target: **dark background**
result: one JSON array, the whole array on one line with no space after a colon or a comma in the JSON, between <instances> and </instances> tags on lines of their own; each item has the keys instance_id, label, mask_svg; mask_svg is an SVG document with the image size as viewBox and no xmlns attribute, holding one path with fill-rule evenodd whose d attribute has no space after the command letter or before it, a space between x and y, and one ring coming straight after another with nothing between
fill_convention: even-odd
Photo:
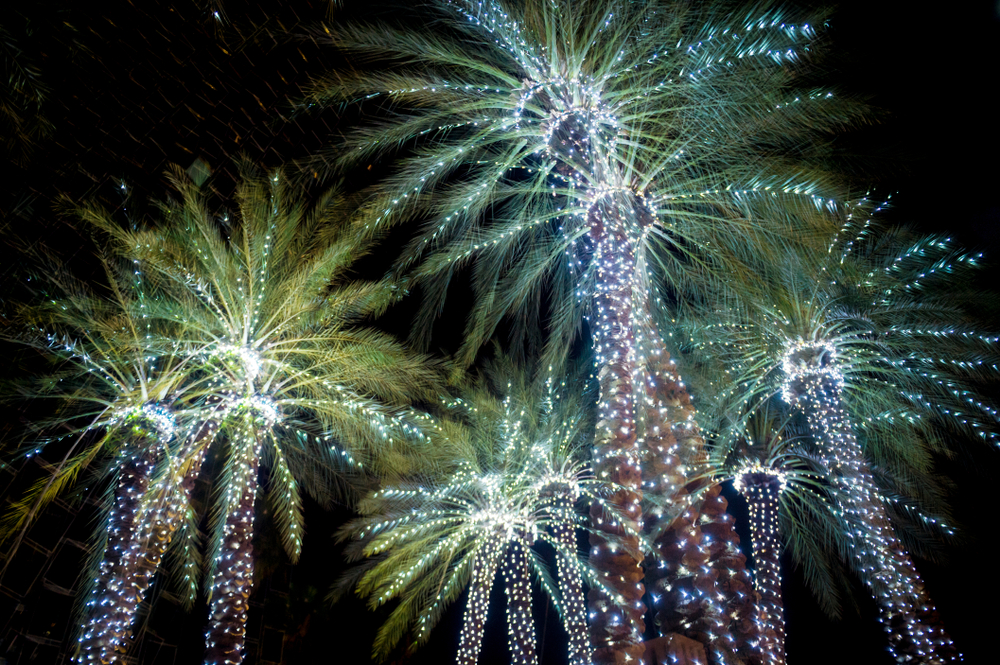
<instances>
[{"instance_id":1,"label":"dark background","mask_svg":"<svg viewBox=\"0 0 1000 665\"><path fill-rule=\"evenodd\" d=\"M236 2L96 2L46 1L8 7L2 18L5 77L13 64L46 92L39 113L47 129L26 155L9 148L0 194L6 244L0 254L4 298L20 295L28 269L21 259L23 247L42 248L85 272L90 267L88 241L53 210L60 193L76 201L92 195L120 204L122 179L131 195L121 215L141 216L146 197L164 194L161 175L168 162L188 166L200 158L219 173L229 170L229 159L240 152L271 165L310 154L340 130L333 115L296 116L289 101L310 77L344 64L303 35L329 12L323 0ZM838 145L854 172L880 196L894 195L884 220L950 236L987 256L981 285L995 289L1000 258L1000 205L997 182L1000 129L995 99L1000 88L1000 2L982 1L927 5L893 0L841 3L832 14L825 68L836 89L867 97L880 112L878 124L849 133ZM322 599L343 565L329 533L347 516L346 510L327 512L310 503L304 555L298 568L289 568L265 535L260 538L261 568L273 573L258 590L260 654L271 655L283 632L285 662L365 661L379 619L354 600L329 608ZM953 502L963 535L944 551L944 563L917 562L948 628L970 663L995 662L995 535L991 486L1000 471L997 452L979 447L954 460L941 460L941 473L954 480ZM857 611L848 606L842 619L833 621L821 615L793 568L786 566L785 587L789 660L794 663L889 663L873 603L860 592ZM203 608L188 616L167 598L150 615L136 653L151 664L163 644L176 646L176 663L198 663L204 623ZM26 621L64 625L68 619L56 611L51 588L38 584L18 603L2 603L0 655L12 646L14 630ZM458 639L460 602L435 631L431 644L409 662L436 663L452 659ZM481 663L508 663L501 595L496 592ZM565 662L564 638L551 610L539 602L536 609L545 662ZM49 517L36 528L38 542L89 529L86 508L75 517ZM72 550L53 546L42 573L71 587L77 569ZM392 2L346 2L341 17L391 10ZM51 662L52 651L31 651L22 645L7 654L11 662ZM0 584L6 590L27 579L13 565ZM7 440L13 440L22 411L6 413ZM985 297L981 308L986 319L996 321L997 299ZM745 524L743 502L730 493L732 512Z\"/></svg>"}]
</instances>

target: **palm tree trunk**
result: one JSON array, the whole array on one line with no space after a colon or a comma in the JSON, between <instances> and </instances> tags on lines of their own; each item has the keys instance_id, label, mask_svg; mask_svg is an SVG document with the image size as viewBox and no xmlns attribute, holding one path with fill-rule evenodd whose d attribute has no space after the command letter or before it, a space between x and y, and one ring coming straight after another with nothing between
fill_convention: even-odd
<instances>
[{"instance_id":1,"label":"palm tree trunk","mask_svg":"<svg viewBox=\"0 0 1000 665\"><path fill-rule=\"evenodd\" d=\"M147 460L149 464L144 476L136 475L136 479L140 479L141 491L136 487L136 502L131 511L133 522L129 532L129 539L119 553L120 561L109 584L118 590L115 601L108 604L102 614L105 618L104 622L90 621L85 629L78 658L81 663L117 663L126 651L137 609L144 598L166 550L181 521L204 456L203 443L214 431L214 423L206 423L198 436L193 437L176 455L160 479L150 487L149 476L153 468L153 458ZM95 644L94 639L103 635L101 644ZM109 549L113 546L109 537Z\"/></svg>"},{"instance_id":2,"label":"palm tree trunk","mask_svg":"<svg viewBox=\"0 0 1000 665\"><path fill-rule=\"evenodd\" d=\"M594 464L597 478L617 488L606 500L609 510L599 503L592 504L590 511L592 526L590 560L603 577L602 581L611 594L594 587L588 594L594 662L601 665L641 660L643 653L644 619L642 555L638 534L641 530L642 473L639 461L634 413L633 376L636 369L635 328L632 315L633 294L632 279L635 272L635 242L619 219L617 209L610 205L601 227L595 230L597 273L595 308L591 319L600 390Z\"/></svg>"},{"instance_id":3,"label":"palm tree trunk","mask_svg":"<svg viewBox=\"0 0 1000 665\"><path fill-rule=\"evenodd\" d=\"M223 531L222 545L215 562L216 568L210 598L209 627L206 636L205 665L239 665L243 660L248 603L253 584L253 538L254 506L258 485L258 471L261 445L258 439L251 444L243 443L248 449L238 456L228 490L239 495L230 505Z\"/></svg>"},{"instance_id":4,"label":"palm tree trunk","mask_svg":"<svg viewBox=\"0 0 1000 665\"><path fill-rule=\"evenodd\" d=\"M142 499L149 485L150 477L156 463L159 446L150 446L147 439L143 438L127 443L124 447L119 460L120 473L113 504L108 519L107 544L90 599L87 604L87 617L81 633L77 663L116 664L124 653L131 623L132 615L129 610L132 593L130 581L133 576L138 556L139 541L136 537L140 522L138 518Z\"/></svg>"},{"instance_id":5,"label":"palm tree trunk","mask_svg":"<svg viewBox=\"0 0 1000 665\"><path fill-rule=\"evenodd\" d=\"M911 559L895 535L884 506L854 433L849 417L843 406L841 381L828 371L808 369L788 379L786 394L805 411L810 428L820 447L823 460L832 474L842 509L852 536L854 556L863 570L872 571L865 579L880 607L883 626L888 634L890 650L897 662L937 664L957 661L961 658L950 637L945 631L935 608Z\"/></svg>"},{"instance_id":6,"label":"palm tree trunk","mask_svg":"<svg viewBox=\"0 0 1000 665\"><path fill-rule=\"evenodd\" d=\"M527 558L529 554L523 542L515 539L510 545L503 572L507 602L506 610L511 661L514 665L537 665L538 661L535 644L536 640L531 604L530 572Z\"/></svg>"},{"instance_id":7,"label":"palm tree trunk","mask_svg":"<svg viewBox=\"0 0 1000 665\"><path fill-rule=\"evenodd\" d=\"M139 605L145 597L168 547L181 524L190 501L191 494L200 472L205 453L197 441L195 445L180 453L177 459L151 491L152 504L144 511L145 523L139 538L140 542L132 584L133 592L130 597L130 621L134 616Z\"/></svg>"},{"instance_id":8,"label":"palm tree trunk","mask_svg":"<svg viewBox=\"0 0 1000 665\"><path fill-rule=\"evenodd\" d=\"M760 633L757 615L759 595L755 590L747 565L747 558L740 548L741 540L735 529L735 519L727 511L728 501L721 493L721 485L715 485L707 491L701 504L701 531L708 536L709 566L718 571L717 590L721 597L722 619L727 626L728 636L723 636L724 643L731 636L733 650L749 665L759 665L762 661L758 648Z\"/></svg>"},{"instance_id":9,"label":"palm tree trunk","mask_svg":"<svg viewBox=\"0 0 1000 665\"><path fill-rule=\"evenodd\" d=\"M478 554L474 560L468 600L465 609L456 661L458 665L476 665L481 647L487 615L491 590L495 574L506 543L498 539L484 546L484 551Z\"/></svg>"},{"instance_id":10,"label":"palm tree trunk","mask_svg":"<svg viewBox=\"0 0 1000 665\"><path fill-rule=\"evenodd\" d=\"M573 500L563 493L553 498L553 509L556 519L552 527L554 540L557 545L556 561L558 581L563 608L563 624L568 634L568 665L590 665L590 646L588 637L582 575L577 557L577 547L575 530L570 517L573 513Z\"/></svg>"},{"instance_id":11,"label":"palm tree trunk","mask_svg":"<svg viewBox=\"0 0 1000 665\"><path fill-rule=\"evenodd\" d=\"M785 633L780 572L780 548L778 518L780 487L778 479L772 474L747 474L743 481L743 492L748 501L757 589L762 597L758 606L758 620L761 635L760 649L764 657L764 665L785 665Z\"/></svg>"},{"instance_id":12,"label":"palm tree trunk","mask_svg":"<svg viewBox=\"0 0 1000 665\"><path fill-rule=\"evenodd\" d=\"M733 651L756 640L754 625L750 618L753 606L752 588L732 518L725 512L726 502L717 486L705 488L707 480L696 477L706 468L705 444L695 420L695 413L689 394L657 333L650 328L644 340L649 370L644 387L645 404L643 445L645 489L653 507L646 515L646 530L654 534L655 554L646 561L646 584L652 591L659 634L679 633L706 644L706 652L713 663L729 662ZM735 640L730 626L750 630Z\"/></svg>"}]
</instances>

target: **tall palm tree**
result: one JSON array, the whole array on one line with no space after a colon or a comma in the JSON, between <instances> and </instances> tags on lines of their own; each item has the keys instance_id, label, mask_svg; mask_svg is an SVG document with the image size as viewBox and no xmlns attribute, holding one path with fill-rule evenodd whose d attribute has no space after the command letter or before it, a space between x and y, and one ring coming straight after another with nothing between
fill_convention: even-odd
<instances>
[{"instance_id":1,"label":"tall palm tree","mask_svg":"<svg viewBox=\"0 0 1000 665\"><path fill-rule=\"evenodd\" d=\"M506 385L484 382L466 389L461 398L447 402L445 419L439 421L438 446L443 451L440 471L377 491L360 504L362 517L344 527L341 538L352 539L347 551L352 559L368 559L341 583L342 592L353 586L374 608L395 599L400 601L378 633L374 654L384 660L409 626L413 625L413 648L425 642L445 608L469 587L457 658L459 664L477 662L494 578L501 571L506 582L509 643L514 663L537 663L529 574L533 570L559 611L569 635L569 661L574 664L589 663L583 590L585 572L576 553L576 530L581 521L574 504L582 496L601 501L598 485L580 459L588 428L585 406L566 384L550 377L539 386L504 361L492 368L493 378L510 377ZM550 543L556 551L557 581L553 581L531 548L540 540Z\"/></svg>"},{"instance_id":2,"label":"tall palm tree","mask_svg":"<svg viewBox=\"0 0 1000 665\"><path fill-rule=\"evenodd\" d=\"M121 229L99 207L84 208L81 215L110 235L115 250L138 265L161 285L162 297L146 304L148 315L162 326L179 353L193 366L186 384L185 403L207 427L186 451L189 461L166 469L153 504L167 511L150 535L160 552L181 523L177 492L170 488L182 474L196 475L208 447L214 447L221 459L212 514L210 623L207 634L206 663L241 663L248 597L253 583L252 535L260 465L268 465L268 499L286 551L293 561L299 556L303 534L301 490L324 492L306 482L318 474L295 473L294 464L310 457L333 468L345 460L358 469L391 468L408 442L419 442L423 435L407 416L410 401L433 398L439 392L438 371L428 359L408 353L393 337L358 324L383 310L398 297L392 285L351 280L349 268L366 250L367 245L338 225L344 201L331 190L311 204L276 171L266 176L243 164L234 200L237 211L216 216L209 209L206 193L176 169L169 174L178 199L161 204L156 228L135 230Z\"/></svg>"},{"instance_id":3,"label":"tall palm tree","mask_svg":"<svg viewBox=\"0 0 1000 665\"><path fill-rule=\"evenodd\" d=\"M650 2L440 0L433 30L376 26L335 26L317 34L356 59L379 58L382 70L342 73L316 84L310 104L357 103L381 118L350 136L340 158L316 162L349 168L370 166L384 156L404 154L370 206L366 227L373 232L414 217L425 220L400 261L422 288L425 305L414 337L425 344L454 276L471 264L475 301L459 357L467 363L507 316L517 338L541 344L538 331L545 328L544 363L558 365L588 320L599 371L601 409L594 460L596 474L622 488L614 503L629 521L613 527L596 512L593 519L607 535L595 538L592 557L616 591L611 597L592 595L593 640L601 661L642 657L643 613L642 556L636 539L612 552L608 543L639 531L642 487L636 414L639 375L638 339L650 302L648 265L657 265L673 281L682 280L689 265L711 266L716 247L749 259L760 259L781 243L782 224L761 225L755 219L778 220L786 207L821 208L832 203L804 153L823 143L815 139L852 120L854 112L831 93L795 90L797 65L814 38L813 28L772 4ZM625 611L626 620L614 625L607 622L612 604Z\"/></svg>"},{"instance_id":4,"label":"tall palm tree","mask_svg":"<svg viewBox=\"0 0 1000 665\"><path fill-rule=\"evenodd\" d=\"M961 306L961 272L975 266L976 257L950 248L943 239L929 238L903 243L897 233L875 233L870 221L856 219L845 224L844 232L822 252L789 257L782 270L766 275L760 291L732 310L713 310L696 328L700 343L730 368L723 392L752 395L781 393L786 401L804 412L854 542L853 558L879 602L893 655L901 662L947 662L959 656L944 630L909 556L889 522L885 498L876 485L865 451L901 477L932 470L932 451L946 449L940 427L992 440L998 412L978 396L968 378L987 378L993 364L995 338L979 334L961 322L969 318ZM862 450L859 433L868 450Z\"/></svg>"},{"instance_id":5,"label":"tall palm tree","mask_svg":"<svg viewBox=\"0 0 1000 665\"><path fill-rule=\"evenodd\" d=\"M819 456L807 449L806 438L797 434L789 416L782 422L765 407L746 420L741 438L721 444L713 456L729 453L725 464L720 464L721 477L733 479L735 487L748 502L754 560L755 586L761 597L757 606L757 620L760 626L760 653L763 663L785 663L785 627L781 585L780 554L788 548L792 558L805 572L805 581L829 615L839 614L839 584L836 578L850 558L850 532L832 490L837 481ZM907 506L918 510L923 517L929 508L935 509L934 515L946 514L937 500L929 503L905 498ZM933 477L919 474L922 480L934 486ZM890 489L899 491L895 483Z\"/></svg>"}]
</instances>

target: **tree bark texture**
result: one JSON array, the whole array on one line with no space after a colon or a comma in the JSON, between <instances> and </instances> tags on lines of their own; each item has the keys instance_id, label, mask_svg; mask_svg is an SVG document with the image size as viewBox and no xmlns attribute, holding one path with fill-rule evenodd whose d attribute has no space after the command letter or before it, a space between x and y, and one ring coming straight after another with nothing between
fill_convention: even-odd
<instances>
[{"instance_id":1,"label":"tree bark texture","mask_svg":"<svg viewBox=\"0 0 1000 665\"><path fill-rule=\"evenodd\" d=\"M780 555L781 551L778 518L780 490L779 480L771 474L749 474L744 477L744 494L748 501L757 589L761 596L757 613L760 630L760 649L764 657L764 665L785 665L785 634L780 569Z\"/></svg>"},{"instance_id":2,"label":"tree bark texture","mask_svg":"<svg viewBox=\"0 0 1000 665\"><path fill-rule=\"evenodd\" d=\"M537 665L536 638L531 603L530 569L528 559L529 553L524 543L515 539L509 545L503 573L507 603L506 612L511 662L515 665Z\"/></svg>"},{"instance_id":3,"label":"tree bark texture","mask_svg":"<svg viewBox=\"0 0 1000 665\"><path fill-rule=\"evenodd\" d=\"M568 665L590 665L590 646L587 628L582 574L577 556L576 534L571 519L573 512L573 500L564 494L553 497L553 511L555 518L552 528L553 538L557 544L556 562L558 583L564 614L563 623L568 635Z\"/></svg>"},{"instance_id":4,"label":"tree bark texture","mask_svg":"<svg viewBox=\"0 0 1000 665\"><path fill-rule=\"evenodd\" d=\"M91 597L87 604L87 617L79 641L80 652L77 657L78 663L98 663L105 665L119 662L125 650L134 613L132 599L134 595L131 582L140 556L140 542L137 537L140 522L139 513L158 456L159 445L151 445L145 437L126 443L120 458L120 473L108 522L106 548Z\"/></svg>"},{"instance_id":5,"label":"tree bark texture","mask_svg":"<svg viewBox=\"0 0 1000 665\"><path fill-rule=\"evenodd\" d=\"M646 560L646 583L653 593L659 635L679 633L704 643L711 663L727 663L737 649L751 657L757 636L753 607L755 596L731 516L726 513L727 502L717 486L705 488L709 480L696 477L707 469L705 444L697 424L690 396L656 331L649 330L646 343L649 374L644 379L644 467L645 491L648 497L647 531L654 534L654 554Z\"/></svg>"},{"instance_id":6,"label":"tree bark texture","mask_svg":"<svg viewBox=\"0 0 1000 665\"><path fill-rule=\"evenodd\" d=\"M636 367L635 328L632 316L633 295L632 282L635 271L635 243L621 222L619 207L611 203L603 211L601 226L595 230L596 241L594 259L597 263L597 284L591 321L600 390L595 444L594 467L599 480L612 484L615 490L606 500L607 507L595 501L590 510L592 528L590 561L599 572L606 590L595 587L588 594L594 662L602 665L640 660L643 653L644 619L642 555L638 534L641 530L642 473L637 450L633 377Z\"/></svg>"},{"instance_id":7,"label":"tree bark texture","mask_svg":"<svg viewBox=\"0 0 1000 665\"><path fill-rule=\"evenodd\" d=\"M122 594L115 623L121 624L122 636L117 648L122 655L126 652L131 635L132 626L139 606L144 599L168 546L181 523L204 457L204 438L213 431L214 424L207 424L203 435L195 438L181 449L173 460L169 461L167 471L146 491L139 509L141 526L133 534L133 539L130 549L130 565L122 573L127 576L127 593Z\"/></svg>"},{"instance_id":8,"label":"tree bark texture","mask_svg":"<svg viewBox=\"0 0 1000 665\"><path fill-rule=\"evenodd\" d=\"M888 635L891 652L898 663L942 664L958 661L960 656L951 638L945 631L935 608L911 559L896 536L843 404L841 383L829 371L804 371L789 380L787 393L805 411L810 428L820 447L823 460L833 478L842 510L852 536L854 557L861 568L870 572L865 579L880 607L883 626Z\"/></svg>"}]
</instances>

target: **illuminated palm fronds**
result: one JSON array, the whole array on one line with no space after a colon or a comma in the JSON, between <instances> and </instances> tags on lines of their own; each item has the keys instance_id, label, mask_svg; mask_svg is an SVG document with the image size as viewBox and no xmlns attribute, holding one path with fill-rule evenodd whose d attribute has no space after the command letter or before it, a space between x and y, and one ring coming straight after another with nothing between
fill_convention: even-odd
<instances>
[{"instance_id":1,"label":"illuminated palm fronds","mask_svg":"<svg viewBox=\"0 0 1000 665\"><path fill-rule=\"evenodd\" d=\"M946 449L949 430L992 440L997 411L976 394L975 383L994 373L994 338L967 327L959 272L974 265L976 257L951 249L942 238L904 242L894 233L874 233L861 205L847 219L841 234L821 252L791 255L775 270L765 273L758 291L743 293L730 309L707 306L687 329L698 358L712 358L726 368L720 393L731 396L738 411L776 392L804 411L854 542L853 557L880 603L893 651L901 661L926 657L946 661L956 654L949 638L944 634L915 569L888 521L886 499L878 489L861 447L892 476L915 488L925 483L913 479L931 476L933 450Z\"/></svg>"},{"instance_id":2,"label":"illuminated palm fronds","mask_svg":"<svg viewBox=\"0 0 1000 665\"><path fill-rule=\"evenodd\" d=\"M124 648L132 617L121 609L131 602L132 588L128 582L140 564L141 504L156 470L177 455L190 420L181 401L190 364L172 343L163 343L147 314L147 304L160 295L156 281L144 280L136 267L108 257L102 261L104 281L97 292L48 262L34 277L38 301L18 308L15 317L22 331L17 340L38 352L50 368L21 384L22 397L35 401L35 409L51 402L55 408L34 420L25 453L61 456L13 507L5 518L4 535L20 537L46 504L75 485L83 473L107 487L102 508L106 513L106 528L96 531L92 569L84 576L83 628L80 639L83 662L89 657L112 662Z\"/></svg>"},{"instance_id":3,"label":"illuminated palm fronds","mask_svg":"<svg viewBox=\"0 0 1000 665\"><path fill-rule=\"evenodd\" d=\"M780 558L786 542L795 539L797 547L791 548L798 552L804 545L826 553L839 552L846 558L847 538L828 498L829 483L824 479L823 466L806 451L791 431L789 418L781 421L766 406L746 419L740 438L717 441L713 453L722 460L719 465L721 477L733 479L737 490L747 499L749 509L756 589L759 594L756 619L759 625L759 651L765 665L785 663L785 631L781 584ZM829 572L831 566L830 555L826 555L808 560L808 570L814 573L809 580L815 591L817 579L815 571ZM828 604L836 603L836 586L828 584L819 588ZM829 583L829 576L822 580Z\"/></svg>"},{"instance_id":4,"label":"illuminated palm fronds","mask_svg":"<svg viewBox=\"0 0 1000 665\"><path fill-rule=\"evenodd\" d=\"M458 663L476 663L492 584L500 566L508 583L508 616L513 660L520 663L537 662L530 608L529 570L533 572L559 611L570 634L570 663L589 663L583 593L584 568L577 557L575 532L583 520L574 507L581 495L600 502L603 494L582 460L589 427L586 408L577 390L551 376L541 384L527 381L523 374L509 382L471 386L445 405L447 415L440 423L438 446L446 448L452 466L446 472L383 488L360 503L361 518L343 528L341 538L350 539L349 557L367 560L341 584L343 591L352 586L375 607L398 600L376 639L375 655L384 660L406 632L412 629L414 648L424 643L444 611L466 588L470 588L458 653ZM556 549L558 581L553 580L531 547L538 541L546 541ZM511 377L507 364L499 377ZM604 514L616 520L613 507Z\"/></svg>"},{"instance_id":5,"label":"illuminated palm fronds","mask_svg":"<svg viewBox=\"0 0 1000 665\"><path fill-rule=\"evenodd\" d=\"M785 218L783 207L799 211L837 205L826 197L830 177L803 155L807 143L859 119L859 108L828 91L805 93L795 87L797 70L816 36L814 23L798 22L776 4L709 3L702 9L670 2L470 2L443 0L430 10L440 29L419 31L388 25L332 26L318 37L345 51L380 63L377 71L340 72L316 84L308 105L354 104L396 112L350 133L347 147L322 162L352 168L411 147L370 205L366 226L373 231L419 217L427 220L403 257L403 269L413 266L426 291L424 323L438 315L452 274L472 264L476 299L462 356L467 362L490 337L503 315L514 313L516 321L538 323L539 298L549 289L557 288L548 360L560 360L596 296L601 236L623 225L640 263L661 263L671 280L684 280L687 266L712 261L714 245L745 258L773 257L791 229L801 230L809 215ZM414 334L424 341L432 327L418 324ZM790 152L804 159L793 169L785 161ZM808 222L825 228L820 216Z\"/></svg>"},{"instance_id":6,"label":"illuminated palm fronds","mask_svg":"<svg viewBox=\"0 0 1000 665\"><path fill-rule=\"evenodd\" d=\"M96 379L57 385L56 395L82 402L93 381L125 385L122 372L150 374L167 385L157 388L155 399L164 400L183 418L184 430L171 454L145 470L146 484L129 505L142 529L127 535L130 551L143 553L134 571L118 582L127 598L113 609L116 649L123 650L131 622L167 547L182 524L190 525L189 493L210 448L222 459L210 520L212 625L209 630L208 663L240 658L246 607L242 599L252 585L252 534L258 470L263 462L268 469L267 499L287 552L294 562L302 548L302 490L329 497L329 481L349 470L398 471L407 448L424 440L418 424L410 417L412 400L435 400L440 391L439 370L425 358L408 353L391 336L359 325L367 317L379 314L398 297L392 284L352 281L349 266L366 252L366 245L340 226L344 201L331 191L310 204L276 173L265 176L244 165L235 198L237 210L217 216L208 207L207 196L178 170L170 173L178 198L162 204L154 227L122 229L105 210L90 205L79 210L80 217L110 238L112 251L125 262L133 302L111 304L132 316L132 329L115 319L118 337L130 341L128 365L109 369L89 346L45 337ZM149 388L139 382L123 406L98 395L84 430L151 418ZM90 648L87 628L82 658L115 660L104 647ZM94 322L76 326L95 336ZM302 457L309 457L309 473L303 471ZM189 594L195 590L186 564Z\"/></svg>"}]
</instances>

